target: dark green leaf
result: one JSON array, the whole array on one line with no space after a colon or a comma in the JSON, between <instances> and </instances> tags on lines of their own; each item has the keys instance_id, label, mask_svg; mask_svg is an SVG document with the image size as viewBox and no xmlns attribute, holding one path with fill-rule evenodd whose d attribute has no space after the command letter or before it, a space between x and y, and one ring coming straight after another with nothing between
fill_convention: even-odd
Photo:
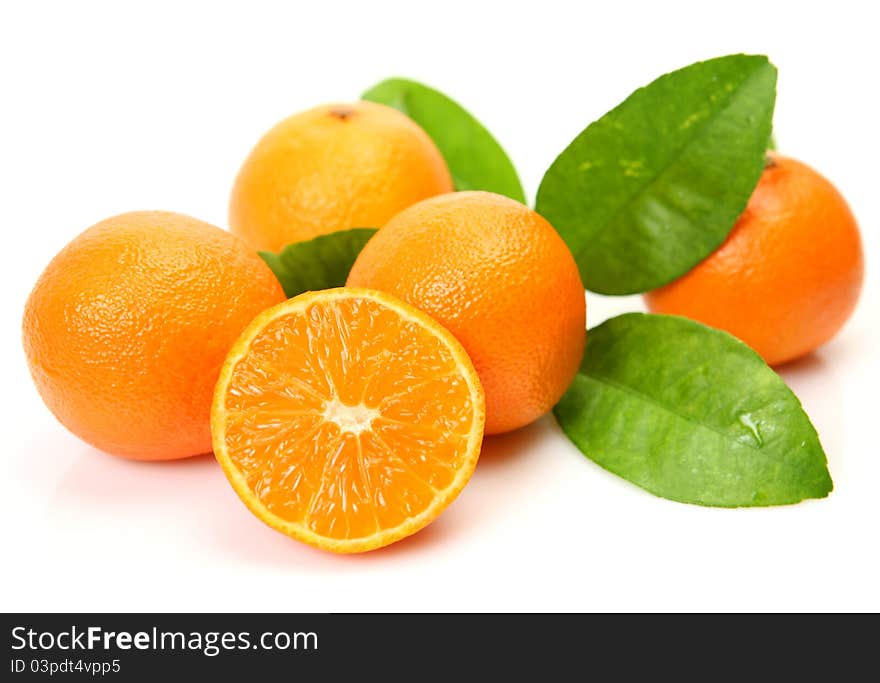
<instances>
[{"instance_id":1,"label":"dark green leaf","mask_svg":"<svg viewBox=\"0 0 880 683\"><path fill-rule=\"evenodd\" d=\"M586 288L603 294L630 294L654 289L684 274L721 244L746 205L763 169L775 101L776 69L764 56L733 55L698 63L664 76L629 96L622 104L585 129L551 165L538 190L536 209L557 228L576 257Z\"/></svg>"},{"instance_id":2,"label":"dark green leaf","mask_svg":"<svg viewBox=\"0 0 880 683\"><path fill-rule=\"evenodd\" d=\"M407 79L393 78L381 82L364 93L363 99L394 107L407 115L422 127L437 145L451 172L456 190L482 190L498 193L524 203L525 199L523 190L513 165L499 144L482 124L458 104L443 94L422 84Z\"/></svg>"},{"instance_id":3,"label":"dark green leaf","mask_svg":"<svg viewBox=\"0 0 880 683\"><path fill-rule=\"evenodd\" d=\"M304 292L343 286L354 262L363 247L377 230L372 228L355 228L323 235L307 241L290 244L279 253L261 251L259 254L276 275L288 297L292 297Z\"/></svg>"},{"instance_id":4,"label":"dark green leaf","mask_svg":"<svg viewBox=\"0 0 880 683\"><path fill-rule=\"evenodd\" d=\"M635 313L615 317L590 331L580 373L553 412L567 435L585 455L606 469L659 496L686 503L725 507L782 505L827 496L833 487L818 436L795 395L754 351L730 335L683 318Z\"/></svg>"}]
</instances>

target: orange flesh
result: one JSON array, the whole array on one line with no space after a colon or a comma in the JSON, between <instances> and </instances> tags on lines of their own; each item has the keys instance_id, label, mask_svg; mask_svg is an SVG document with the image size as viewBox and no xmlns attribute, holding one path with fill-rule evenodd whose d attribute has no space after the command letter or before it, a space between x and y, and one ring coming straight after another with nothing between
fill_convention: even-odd
<instances>
[{"instance_id":1,"label":"orange flesh","mask_svg":"<svg viewBox=\"0 0 880 683\"><path fill-rule=\"evenodd\" d=\"M462 372L461 361L447 343L418 321L406 318L373 299L350 296L315 302L269 320L252 339L229 372L223 404L225 453L262 506L282 521L331 540L363 539L399 526L425 512L444 491L459 482L461 469L472 470L474 425L482 415L482 408L474 403L474 382Z\"/></svg>"}]
</instances>

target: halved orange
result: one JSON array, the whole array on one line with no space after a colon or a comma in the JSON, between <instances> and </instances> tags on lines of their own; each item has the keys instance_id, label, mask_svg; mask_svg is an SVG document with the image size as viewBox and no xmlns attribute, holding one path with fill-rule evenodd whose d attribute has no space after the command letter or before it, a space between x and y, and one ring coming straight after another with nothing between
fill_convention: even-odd
<instances>
[{"instance_id":1,"label":"halved orange","mask_svg":"<svg viewBox=\"0 0 880 683\"><path fill-rule=\"evenodd\" d=\"M260 314L242 334L226 358L215 392L212 413L213 452L240 498L258 518L273 528L316 547L335 552L360 552L382 547L418 531L437 517L454 499L468 481L478 460L485 419L484 395L475 370L464 349L448 331L424 313L387 294L364 289L341 288L301 294Z\"/></svg>"}]
</instances>

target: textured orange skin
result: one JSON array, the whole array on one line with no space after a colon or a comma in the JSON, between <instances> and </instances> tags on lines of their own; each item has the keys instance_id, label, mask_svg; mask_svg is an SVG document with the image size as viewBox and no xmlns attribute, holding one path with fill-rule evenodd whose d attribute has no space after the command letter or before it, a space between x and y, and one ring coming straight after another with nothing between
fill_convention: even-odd
<instances>
[{"instance_id":1,"label":"textured orange skin","mask_svg":"<svg viewBox=\"0 0 880 683\"><path fill-rule=\"evenodd\" d=\"M408 117L392 108L368 102L329 104L294 115L279 123L260 140L240 170L232 192L229 219L231 230L257 249L279 251L288 244L331 232L358 227L380 227L401 210L418 201L453 189L450 173L439 151L424 131Z\"/></svg>"},{"instance_id":2,"label":"textured orange skin","mask_svg":"<svg viewBox=\"0 0 880 683\"><path fill-rule=\"evenodd\" d=\"M238 238L214 226L183 215L164 212L133 212L110 218L86 230L66 246L46 267L26 302L23 324L23 343L32 376L43 401L62 424L85 441L108 453L143 460L176 459L211 451L210 411L214 386L227 352L246 325L261 311L285 299L282 289L265 263Z\"/></svg>"},{"instance_id":3,"label":"textured orange skin","mask_svg":"<svg viewBox=\"0 0 880 683\"><path fill-rule=\"evenodd\" d=\"M430 314L455 335L470 355L484 388L486 399L486 434L502 433L527 425L546 413L566 391L580 364L586 339L584 289L572 254L551 225L538 214L514 200L488 192L458 192L422 201L398 214L368 242L353 266L347 285L387 291Z\"/></svg>"},{"instance_id":4,"label":"textured orange skin","mask_svg":"<svg viewBox=\"0 0 880 683\"><path fill-rule=\"evenodd\" d=\"M857 223L845 200L832 184L812 168L796 160L773 154L747 207L723 245L683 277L644 296L651 311L685 316L727 331L751 346L772 366L803 356L831 339L850 316L859 298L864 272L863 252Z\"/></svg>"}]
</instances>

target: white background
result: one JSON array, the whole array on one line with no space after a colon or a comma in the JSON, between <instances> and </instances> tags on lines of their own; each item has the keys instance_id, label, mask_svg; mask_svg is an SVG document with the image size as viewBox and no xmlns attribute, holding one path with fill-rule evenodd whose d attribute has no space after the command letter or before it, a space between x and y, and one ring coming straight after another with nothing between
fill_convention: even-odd
<instances>
[{"instance_id":1,"label":"white background","mask_svg":"<svg viewBox=\"0 0 880 683\"><path fill-rule=\"evenodd\" d=\"M2 272L2 436L0 610L48 610L880 610L880 455L877 422L880 239L878 227L877 44L869 3L601 3L365 2L247 3L4 3L0 15L0 221L5 246ZM280 118L319 103L357 98L362 90L390 74L415 77L448 92L474 112L507 147L532 197L544 170L575 134L641 84L694 60L740 51L768 54L780 69L776 130L781 149L829 175L849 199L863 227L869 275L858 312L834 342L781 373L801 398L821 434L836 487L829 499L785 508L738 510L703 509L656 499L593 465L567 442L549 417L513 435L488 440L475 477L454 505L429 529L391 548L362 556L334 556L306 547L265 527L244 509L210 456L167 465L129 462L99 453L65 431L43 406L29 379L20 342L20 317L27 293L50 258L77 233L104 217L134 209L173 209L225 226L228 193L238 166L260 135ZM589 325L617 312L640 308L640 300L589 298Z\"/></svg>"}]
</instances>

